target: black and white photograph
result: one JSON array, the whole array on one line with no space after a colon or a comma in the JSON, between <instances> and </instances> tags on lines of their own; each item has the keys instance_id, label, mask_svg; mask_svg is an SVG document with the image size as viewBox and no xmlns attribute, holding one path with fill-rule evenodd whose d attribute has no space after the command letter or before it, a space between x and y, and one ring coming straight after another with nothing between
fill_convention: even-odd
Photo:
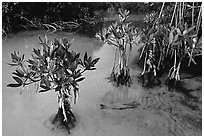
<instances>
[{"instance_id":1,"label":"black and white photograph","mask_svg":"<svg viewBox=\"0 0 204 138\"><path fill-rule=\"evenodd\" d=\"M2 1L2 39L2 53L2 136L202 136L202 6L202 2L186 1L98 1Z\"/></svg>"}]
</instances>

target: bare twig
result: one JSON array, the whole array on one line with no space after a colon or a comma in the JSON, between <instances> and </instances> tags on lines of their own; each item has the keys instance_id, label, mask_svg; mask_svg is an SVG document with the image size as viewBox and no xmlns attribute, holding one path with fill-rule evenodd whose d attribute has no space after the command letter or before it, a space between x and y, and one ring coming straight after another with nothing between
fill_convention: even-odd
<instances>
[{"instance_id":1,"label":"bare twig","mask_svg":"<svg viewBox=\"0 0 204 138\"><path fill-rule=\"evenodd\" d=\"M36 27L36 25L31 21L25 17L21 15L17 14L17 16L21 17L21 19L24 19L31 24Z\"/></svg>"}]
</instances>

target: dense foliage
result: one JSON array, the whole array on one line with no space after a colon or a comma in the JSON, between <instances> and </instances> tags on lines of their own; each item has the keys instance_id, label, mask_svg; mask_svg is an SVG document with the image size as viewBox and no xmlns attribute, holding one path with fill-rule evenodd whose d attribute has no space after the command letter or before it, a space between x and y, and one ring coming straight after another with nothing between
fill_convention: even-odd
<instances>
[{"instance_id":1,"label":"dense foliage","mask_svg":"<svg viewBox=\"0 0 204 138\"><path fill-rule=\"evenodd\" d=\"M95 65L99 60L99 58L94 59L93 60L91 56L89 57L86 52L83 59L80 58L80 54L70 50L71 43L68 39L64 38L60 40L55 39L51 42L49 42L46 36L43 40L40 36L39 38L41 46L42 44L41 50L33 48L32 59L24 60L24 54L20 55L20 53L18 52L11 53L12 63L8 64L16 68L12 76L16 83L8 84L7 87L25 87L35 83L37 86L37 91L41 92L45 92L49 91L54 90L57 95L58 99L59 107L58 113L56 117L60 116L62 122L67 128L69 133L69 126L71 122L72 127L74 126L73 122L75 121L75 118L71 111L71 104L76 103L76 99L79 93L79 82L86 78L81 75L86 71L91 70L95 70ZM38 90L39 85L42 90Z\"/></svg>"},{"instance_id":2,"label":"dense foliage","mask_svg":"<svg viewBox=\"0 0 204 138\"><path fill-rule=\"evenodd\" d=\"M144 62L142 76L145 80L147 84L153 84L163 72L163 71L167 70L169 71L167 81L169 88L176 85L180 82L180 73L181 65L189 67L192 63L196 64L195 60L196 56L200 56L202 53L202 36L201 17L201 13L202 7L201 3L193 3L193 5L188 3L180 2L181 3L175 2L177 3L172 3L165 8L165 4L164 2L159 13L152 13L147 15L144 21L150 24L144 29L143 34L143 40L144 45L141 54L140 59L142 58ZM188 65L183 64L184 60L189 60ZM189 8L191 9L189 12Z\"/></svg>"},{"instance_id":3,"label":"dense foliage","mask_svg":"<svg viewBox=\"0 0 204 138\"><path fill-rule=\"evenodd\" d=\"M160 7L160 12L154 11L146 15L144 19L145 27L141 30L130 25L131 23L126 22L126 20L129 16L129 11L124 10L119 10L118 14L119 20L107 28L103 28L101 32L96 35L99 38L104 42L116 47L115 57L114 62L113 69L111 75L112 80L118 84L116 85L130 85L130 73L129 60L132 47L133 43L137 45L137 40L139 36L142 40L143 46L139 59L143 62L143 70L141 76L144 86L148 87L157 84L161 84L159 78L164 72L169 71L167 81L169 88L180 82L180 75L181 65L189 67L192 63L197 64L194 59L202 54L202 32L201 19L202 7L201 3L184 3L186 2L166 3L164 2ZM188 59L188 65L183 63ZM128 52L127 47L129 46L130 50ZM129 56L127 59L127 53Z\"/></svg>"},{"instance_id":4,"label":"dense foliage","mask_svg":"<svg viewBox=\"0 0 204 138\"><path fill-rule=\"evenodd\" d=\"M97 19L100 19L99 15L94 13L94 11L98 9L102 9L104 7L104 3L91 3L75 2L77 3L71 2L14 2L16 3L10 2L3 2L2 8L3 26L3 32L4 34L9 33L15 31L29 29L42 29L63 30L74 31L85 28L86 24L93 25L93 24L98 21L94 21Z\"/></svg>"},{"instance_id":5,"label":"dense foliage","mask_svg":"<svg viewBox=\"0 0 204 138\"><path fill-rule=\"evenodd\" d=\"M84 32L88 33L93 31L93 26L97 25L97 23L101 21L100 19L104 17L109 16L113 11L113 14L117 12L119 8L123 8L135 13L141 13L152 11L152 10L157 11L158 9L158 5L161 5L161 3L155 3L129 2L2 2L2 21L3 35L7 35L9 33L21 30L41 29L54 30L76 31L80 30ZM95 34L96 31L92 33Z\"/></svg>"}]
</instances>

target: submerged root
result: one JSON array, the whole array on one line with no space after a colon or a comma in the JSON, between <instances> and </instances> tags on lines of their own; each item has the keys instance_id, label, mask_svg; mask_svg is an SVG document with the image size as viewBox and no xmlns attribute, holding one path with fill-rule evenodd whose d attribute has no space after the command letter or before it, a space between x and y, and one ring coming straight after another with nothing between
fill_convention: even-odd
<instances>
[{"instance_id":1,"label":"submerged root","mask_svg":"<svg viewBox=\"0 0 204 138\"><path fill-rule=\"evenodd\" d=\"M121 69L120 74L112 72L110 77L109 78L110 82L113 82L114 85L115 83L118 88L120 85L124 85L130 87L130 86L132 82L131 77L129 73L129 72L126 71L126 73L123 69L122 71Z\"/></svg>"},{"instance_id":2,"label":"submerged root","mask_svg":"<svg viewBox=\"0 0 204 138\"><path fill-rule=\"evenodd\" d=\"M153 72L144 72L140 77L140 79L144 88L145 86L147 88L152 87L157 85L161 85L161 82L157 76L156 75L155 77Z\"/></svg>"},{"instance_id":3,"label":"submerged root","mask_svg":"<svg viewBox=\"0 0 204 138\"><path fill-rule=\"evenodd\" d=\"M176 89L180 88L181 84L181 81L177 80L174 78L168 78L165 82L165 83L168 87L169 92L170 91L175 88Z\"/></svg>"},{"instance_id":4,"label":"submerged root","mask_svg":"<svg viewBox=\"0 0 204 138\"><path fill-rule=\"evenodd\" d=\"M54 130L56 128L63 128L67 129L67 130L70 135L70 129L74 128L75 126L76 119L74 115L71 110L66 108L65 111L66 109L66 114L67 120L66 122L63 114L63 110L62 108L58 108L58 111L56 115L52 121L52 125L53 124L56 126L51 130Z\"/></svg>"}]
</instances>

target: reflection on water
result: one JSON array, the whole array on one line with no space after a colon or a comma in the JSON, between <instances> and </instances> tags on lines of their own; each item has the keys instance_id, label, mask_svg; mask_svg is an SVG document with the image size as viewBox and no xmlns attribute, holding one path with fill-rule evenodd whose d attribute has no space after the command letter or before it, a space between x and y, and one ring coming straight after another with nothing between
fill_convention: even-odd
<instances>
[{"instance_id":1,"label":"reflection on water","mask_svg":"<svg viewBox=\"0 0 204 138\"><path fill-rule=\"evenodd\" d=\"M108 89L110 90L106 92L102 98L101 102L108 107L121 107L119 106L123 107L125 105L130 104L137 103L141 102L139 100L143 93L142 92L142 88L139 86L138 86L134 85L136 86L126 87L128 86L111 87L111 89Z\"/></svg>"}]
</instances>

